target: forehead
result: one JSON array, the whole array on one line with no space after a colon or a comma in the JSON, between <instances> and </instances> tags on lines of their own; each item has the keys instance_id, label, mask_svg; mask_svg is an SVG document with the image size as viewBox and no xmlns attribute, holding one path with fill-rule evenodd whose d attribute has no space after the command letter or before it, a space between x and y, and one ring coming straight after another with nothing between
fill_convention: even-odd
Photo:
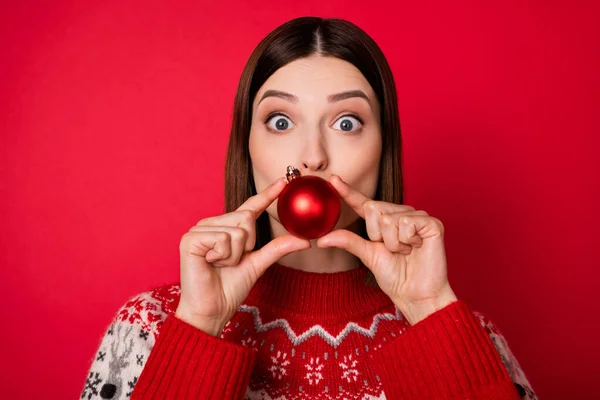
<instances>
[{"instance_id":1,"label":"forehead","mask_svg":"<svg viewBox=\"0 0 600 400\"><path fill-rule=\"evenodd\" d=\"M295 60L287 64L276 71L270 76L257 93L255 100L255 105L266 90L272 89L284 91L294 94L299 97L300 101L324 101L328 95L347 90L363 90L371 99L375 99L375 94L364 76L353 64L335 57L326 57L318 55L308 57Z\"/></svg>"}]
</instances>

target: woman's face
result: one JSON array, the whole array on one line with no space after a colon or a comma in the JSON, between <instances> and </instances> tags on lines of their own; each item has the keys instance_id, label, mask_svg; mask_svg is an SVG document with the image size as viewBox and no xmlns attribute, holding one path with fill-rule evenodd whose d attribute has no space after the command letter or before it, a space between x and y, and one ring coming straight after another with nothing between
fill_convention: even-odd
<instances>
[{"instance_id":1,"label":"woman's face","mask_svg":"<svg viewBox=\"0 0 600 400\"><path fill-rule=\"evenodd\" d=\"M379 118L380 106L371 87L360 71L352 64L337 58L314 55L309 57L296 60L275 71L259 90L253 103L249 148L256 188L258 193L278 178L285 176L287 166L291 165L300 170L303 175L316 175L327 180L331 174L337 174L351 186L370 198L374 197L377 186L380 159L382 150L381 131ZM357 220L359 216L342 201L342 212L336 228L346 227ZM266 209L271 218L273 232L279 234L285 231L278 221L277 200Z\"/></svg>"}]
</instances>

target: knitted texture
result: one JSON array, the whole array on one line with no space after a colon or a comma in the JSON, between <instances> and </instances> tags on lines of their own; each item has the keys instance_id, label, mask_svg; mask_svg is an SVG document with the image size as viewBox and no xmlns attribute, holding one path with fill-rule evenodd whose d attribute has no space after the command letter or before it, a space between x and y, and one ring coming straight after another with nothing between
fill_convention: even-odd
<instances>
[{"instance_id":1,"label":"knitted texture","mask_svg":"<svg viewBox=\"0 0 600 400\"><path fill-rule=\"evenodd\" d=\"M220 338L213 337L174 317L180 295L180 285L166 286L135 296L120 309L104 335L90 369L80 399L328 399L538 399L502 334L486 315L471 310L463 301L455 302L413 326L406 321L401 313L382 291L365 285L366 268L334 273L319 273L300 271L276 263L271 266L253 287L248 297L224 328Z\"/></svg>"}]
</instances>

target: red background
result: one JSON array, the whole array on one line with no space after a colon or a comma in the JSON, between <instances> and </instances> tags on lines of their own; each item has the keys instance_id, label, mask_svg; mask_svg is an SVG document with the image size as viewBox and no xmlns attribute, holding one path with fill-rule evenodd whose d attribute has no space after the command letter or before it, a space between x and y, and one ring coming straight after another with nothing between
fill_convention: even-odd
<instances>
[{"instance_id":1,"label":"red background","mask_svg":"<svg viewBox=\"0 0 600 400\"><path fill-rule=\"evenodd\" d=\"M383 47L397 80L404 144L407 203L438 218L445 224L450 280L456 292L476 309L488 313L501 329L541 399L575 398L595 393L599 356L598 247L598 130L600 52L599 7L572 2L504 2L483 7L481 2L419 2L419 7L395 1L370 7L359 1L304 1L297 5L252 1L224 6L213 2L142 2L12 2L0 15L0 258L3 301L0 357L3 398L52 399L78 398L102 334L118 308L132 295L178 279L178 247L181 236L201 218L223 213L223 169L235 90L244 63L261 38L284 21L302 15L348 18L364 29Z\"/></svg>"}]
</instances>

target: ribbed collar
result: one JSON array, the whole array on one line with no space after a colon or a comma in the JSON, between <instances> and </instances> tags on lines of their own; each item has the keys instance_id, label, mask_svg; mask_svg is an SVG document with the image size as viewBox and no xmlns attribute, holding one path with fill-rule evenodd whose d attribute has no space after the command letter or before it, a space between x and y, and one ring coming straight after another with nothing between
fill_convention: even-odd
<instances>
[{"instance_id":1,"label":"ribbed collar","mask_svg":"<svg viewBox=\"0 0 600 400\"><path fill-rule=\"evenodd\" d=\"M369 270L363 266L353 270L329 273L308 272L275 263L266 270L253 287L247 299L247 303L276 309L283 314L304 315L308 317L321 318L329 320L337 320L364 316L378 311L385 307L393 304L389 297L379 289L368 286L364 281Z\"/></svg>"}]
</instances>

